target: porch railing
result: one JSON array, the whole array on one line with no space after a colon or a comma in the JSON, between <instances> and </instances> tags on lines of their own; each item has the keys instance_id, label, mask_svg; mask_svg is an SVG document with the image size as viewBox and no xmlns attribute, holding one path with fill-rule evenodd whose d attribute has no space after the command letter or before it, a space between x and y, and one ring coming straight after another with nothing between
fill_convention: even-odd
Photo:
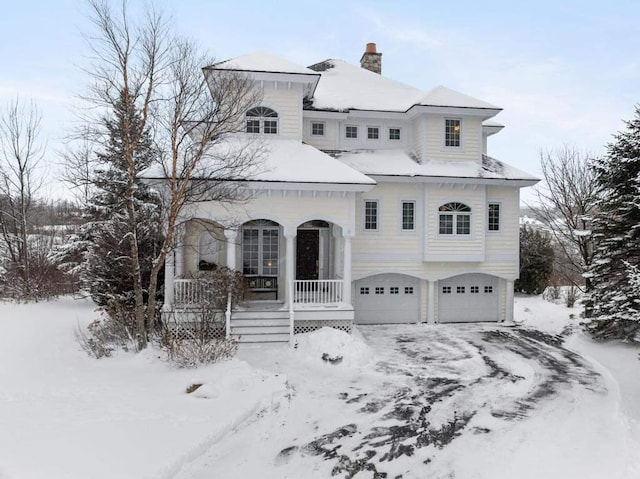
<instances>
[{"instance_id":1,"label":"porch railing","mask_svg":"<svg viewBox=\"0 0 640 479\"><path fill-rule=\"evenodd\" d=\"M341 280L295 280L293 285L294 303L299 304L334 304L341 303L343 299L343 287L344 282Z\"/></svg>"}]
</instances>

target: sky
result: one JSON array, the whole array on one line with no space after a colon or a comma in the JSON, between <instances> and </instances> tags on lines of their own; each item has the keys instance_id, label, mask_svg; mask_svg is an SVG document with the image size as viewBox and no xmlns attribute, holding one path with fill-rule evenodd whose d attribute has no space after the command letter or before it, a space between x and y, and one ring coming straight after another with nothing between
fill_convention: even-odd
<instances>
[{"instance_id":1,"label":"sky","mask_svg":"<svg viewBox=\"0 0 640 479\"><path fill-rule=\"evenodd\" d=\"M496 0L490 2L378 1L326 0L322 2L277 1L158 0L154 3L172 15L177 31L193 39L219 61L262 49L305 66L331 57L358 64L367 42L375 42L382 55L383 75L426 91L440 84L504 108L495 120L505 125L504 130L489 139L488 154L540 177L539 154L568 145L595 155L603 154L612 134L624 128L623 120L631 119L640 100L640 1L551 1L519 2ZM43 117L42 135L47 142L48 189L53 196L66 194L58 178L64 141L77 120L73 108L89 81L83 67L89 64L84 36L91 31L84 0L4 0L0 20L0 106L17 97L36 100ZM533 201L532 191L523 191L523 201Z\"/></svg>"}]
</instances>

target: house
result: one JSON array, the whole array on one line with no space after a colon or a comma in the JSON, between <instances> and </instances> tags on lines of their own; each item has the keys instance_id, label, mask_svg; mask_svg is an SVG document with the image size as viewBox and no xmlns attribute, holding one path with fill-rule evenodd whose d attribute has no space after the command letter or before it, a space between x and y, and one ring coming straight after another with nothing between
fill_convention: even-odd
<instances>
[{"instance_id":1,"label":"house","mask_svg":"<svg viewBox=\"0 0 640 479\"><path fill-rule=\"evenodd\" d=\"M519 271L519 190L539 180L488 155L488 139L504 127L492 120L502 108L441 86L425 92L382 76L381 53L369 43L358 67L333 58L305 67L263 52L245 55L203 69L205 75L237 70L251 77L262 91L262 101L246 112L246 134L262 137L266 148L265 167L246 183L247 201L232 207L207 201L187 205L182 212L183 225L174 254L166 263L165 312L189 314L198 309L198 288L192 274L213 264L240 270L247 278L251 299L227 314L227 332L246 341L287 341L292 333L308 331L327 325L350 331L353 324L436 323L513 320L513 287Z\"/></svg>"}]
</instances>

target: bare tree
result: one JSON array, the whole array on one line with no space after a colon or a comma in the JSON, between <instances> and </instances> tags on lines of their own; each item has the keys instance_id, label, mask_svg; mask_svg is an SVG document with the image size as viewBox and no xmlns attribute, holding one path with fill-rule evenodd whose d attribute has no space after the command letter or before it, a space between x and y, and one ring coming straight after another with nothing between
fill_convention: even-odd
<instances>
[{"instance_id":1,"label":"bare tree","mask_svg":"<svg viewBox=\"0 0 640 479\"><path fill-rule=\"evenodd\" d=\"M30 265L28 235L29 231L29 217L36 195L42 184L42 177L38 176L37 172L45 150L44 143L40 141L41 115L35 103L24 104L17 98L8 104L0 116L0 233L11 265L19 276L21 292L23 296L30 297Z\"/></svg>"},{"instance_id":2,"label":"bare tree","mask_svg":"<svg viewBox=\"0 0 640 479\"><path fill-rule=\"evenodd\" d=\"M567 281L587 293L591 290L591 280L583 276L591 265L594 253L592 231L592 221L600 196L594 172L588 163L592 155L580 152L577 148L565 145L557 150L542 152L540 158L544 183L536 189L538 205L529 205L539 220L545 224L553 236L564 260L562 265L565 270L563 275ZM588 304L584 313L589 314ZM578 278L585 278L583 284Z\"/></svg>"},{"instance_id":3,"label":"bare tree","mask_svg":"<svg viewBox=\"0 0 640 479\"><path fill-rule=\"evenodd\" d=\"M101 119L123 105L132 118L125 117L120 140L127 171L126 205L135 309L136 327L141 343L146 343L146 330L153 327L158 310L156 296L159 273L173 245L181 209L188 202L204 198L215 201L233 201L238 199L237 183L222 181L231 178L241 181L252 171L259 157L257 149L243 146L222 151L217 147L241 129L244 112L258 100L257 90L247 77L234 73L202 75L202 68L214 62L199 52L195 44L175 36L163 14L152 8L146 9L142 18L135 19L128 13L126 0L115 11L105 0L88 0L91 19L95 28L95 34L86 38L92 53L92 64L86 69L92 80L89 93L85 98L98 114L98 118L87 116L84 137L100 143L106 136ZM145 175L158 179L165 205L163 209L164 242L153 262L152 272L146 296L140 273L139 245L136 233L137 215L134 193L134 183L142 173L136 162L136 153L141 137L147 130L153 133L161 157L154 173Z\"/></svg>"}]
</instances>

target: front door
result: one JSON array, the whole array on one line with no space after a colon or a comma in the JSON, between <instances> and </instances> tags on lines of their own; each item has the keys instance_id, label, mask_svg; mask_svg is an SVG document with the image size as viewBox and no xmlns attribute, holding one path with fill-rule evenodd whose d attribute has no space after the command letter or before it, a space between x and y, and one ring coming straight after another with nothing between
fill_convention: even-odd
<instances>
[{"instance_id":1,"label":"front door","mask_svg":"<svg viewBox=\"0 0 640 479\"><path fill-rule=\"evenodd\" d=\"M297 233L296 268L296 279L301 280L319 280L319 230L305 230L299 229Z\"/></svg>"}]
</instances>

